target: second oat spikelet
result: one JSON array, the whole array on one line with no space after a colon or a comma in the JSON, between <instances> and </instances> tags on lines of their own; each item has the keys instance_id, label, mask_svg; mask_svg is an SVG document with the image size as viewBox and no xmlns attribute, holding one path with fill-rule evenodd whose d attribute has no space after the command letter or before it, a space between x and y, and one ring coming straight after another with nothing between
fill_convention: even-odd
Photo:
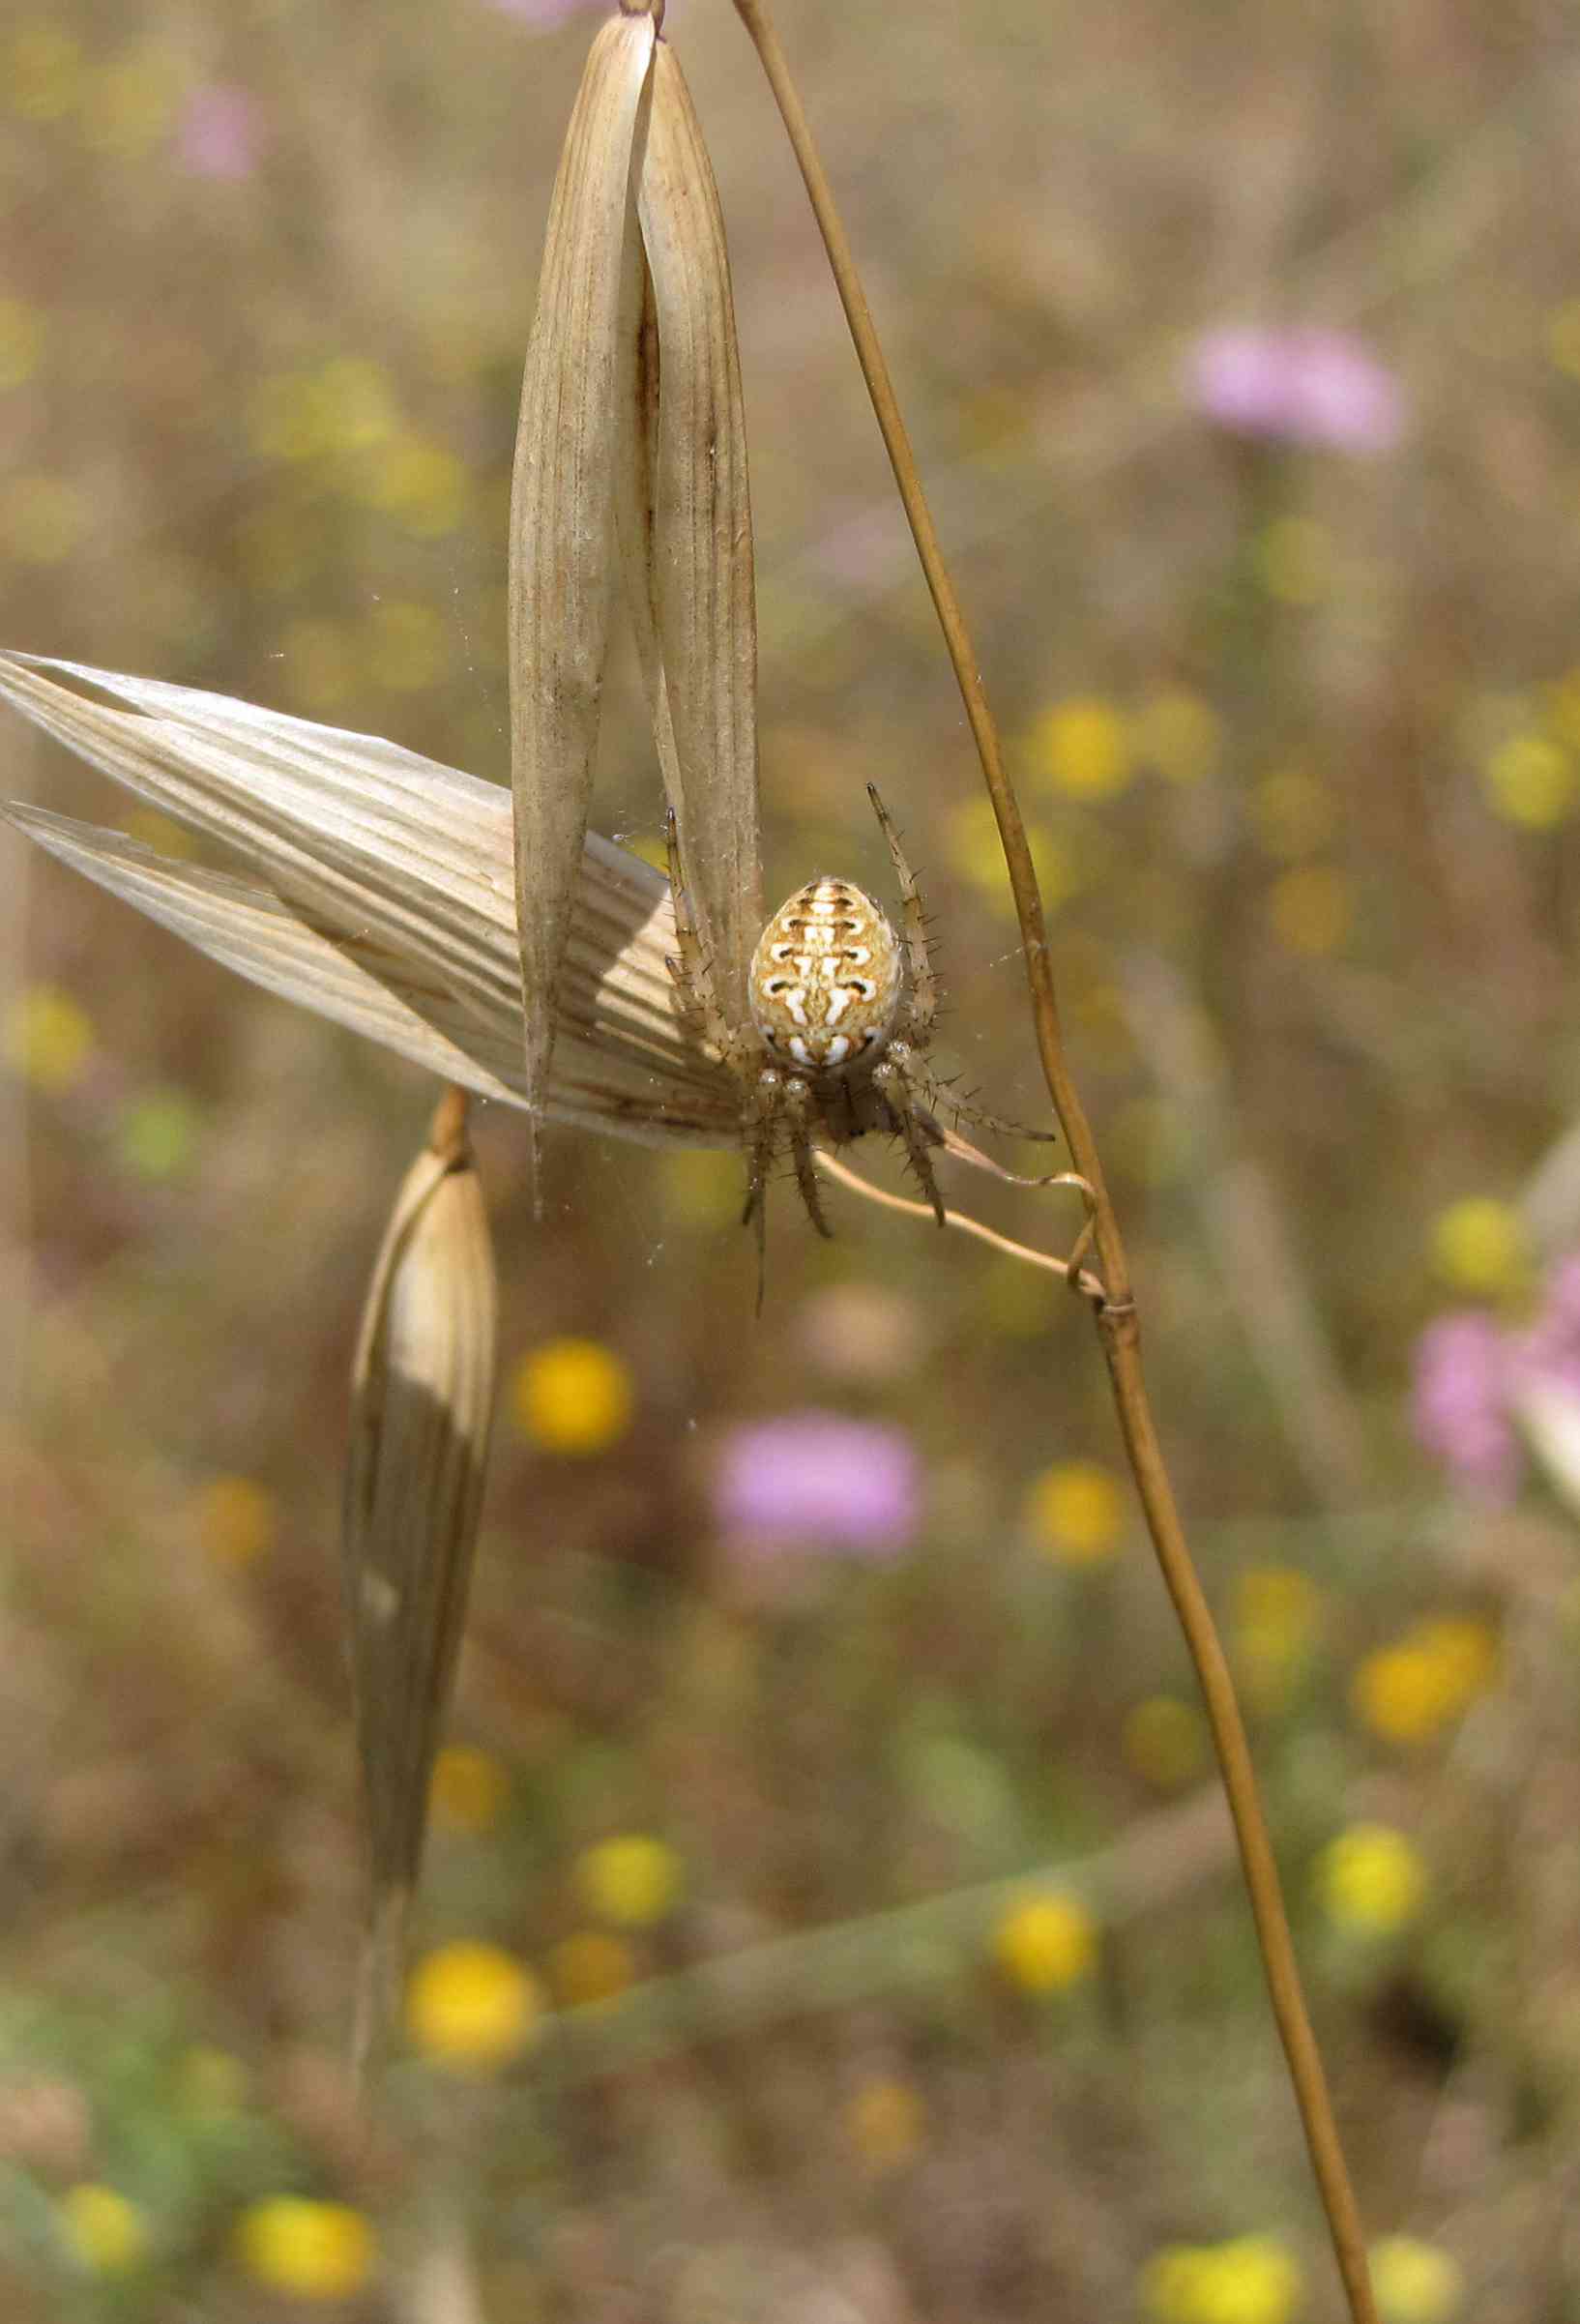
<instances>
[{"instance_id":1,"label":"second oat spikelet","mask_svg":"<svg viewBox=\"0 0 1580 2324\"><path fill-rule=\"evenodd\" d=\"M453 1089L440 1101L425 1146L399 1190L373 1273L355 1357L351 1439L344 1502L342 1550L351 1671L367 1835L369 1894L353 2040L353 2069L364 2079L392 2021L403 1966L407 1919L421 1863L434 1756L453 1688L464 1623L483 1486L496 1372L496 1280L485 1213L467 1136L465 1099Z\"/></svg>"}]
</instances>

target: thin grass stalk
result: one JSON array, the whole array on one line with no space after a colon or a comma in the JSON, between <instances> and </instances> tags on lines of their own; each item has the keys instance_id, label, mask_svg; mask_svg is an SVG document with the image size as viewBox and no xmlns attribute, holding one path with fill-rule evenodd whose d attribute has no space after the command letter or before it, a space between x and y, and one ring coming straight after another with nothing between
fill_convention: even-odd
<instances>
[{"instance_id":1,"label":"thin grass stalk","mask_svg":"<svg viewBox=\"0 0 1580 2324\"><path fill-rule=\"evenodd\" d=\"M975 652L941 549L887 366L835 202L775 30L762 0L734 0L762 64L803 175L965 706L999 830L1019 925L1038 1046L1046 1083L1076 1169L1091 1189L1092 1221L1105 1296L1094 1306L1125 1448L1158 1562L1196 1669L1234 1825L1273 2006L1353 2323L1377 2324L1361 2223L1304 1999L1269 1833L1228 1664L1189 1551L1150 1405L1141 1363L1139 1320L1119 1221L1104 1181L1097 1147L1066 1057L1042 904L1019 805L1004 763Z\"/></svg>"}]
</instances>

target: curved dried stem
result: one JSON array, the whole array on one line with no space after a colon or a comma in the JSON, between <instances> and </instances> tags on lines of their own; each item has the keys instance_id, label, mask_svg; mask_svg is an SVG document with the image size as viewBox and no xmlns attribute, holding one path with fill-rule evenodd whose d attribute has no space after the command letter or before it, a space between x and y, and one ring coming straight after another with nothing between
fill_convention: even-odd
<instances>
[{"instance_id":1,"label":"curved dried stem","mask_svg":"<svg viewBox=\"0 0 1580 2324\"><path fill-rule=\"evenodd\" d=\"M1189 1552L1147 1395L1140 1358L1139 1323L1123 1239L1091 1129L1065 1054L1043 909L1018 802L1005 767L975 652L943 555L850 246L776 33L762 0L734 0L778 106L805 184L967 713L999 830L1021 934L1037 1044L1046 1083L1077 1170L1091 1191L1092 1226L1105 1294L1095 1309L1124 1442L1154 1547L1196 1668L1234 1823L1272 2002L1354 2324L1377 2324L1361 2225L1302 1987L1273 1855L1229 1667Z\"/></svg>"},{"instance_id":2,"label":"curved dried stem","mask_svg":"<svg viewBox=\"0 0 1580 2324\"><path fill-rule=\"evenodd\" d=\"M966 1213L945 1206L944 1223L1069 1283L1071 1287L1099 1307L1107 1297L1100 1280L1079 1266L1079 1256L1089 1237L1084 1227L1070 1260L1063 1260L1009 1238ZM895 1195L874 1187L850 1166L823 1149L815 1149L813 1158L818 1168L831 1178L880 1207L934 1224L935 1217L931 1205ZM1050 1185L1068 1184L1083 1188L1085 1183L1072 1173L1035 1183Z\"/></svg>"}]
</instances>

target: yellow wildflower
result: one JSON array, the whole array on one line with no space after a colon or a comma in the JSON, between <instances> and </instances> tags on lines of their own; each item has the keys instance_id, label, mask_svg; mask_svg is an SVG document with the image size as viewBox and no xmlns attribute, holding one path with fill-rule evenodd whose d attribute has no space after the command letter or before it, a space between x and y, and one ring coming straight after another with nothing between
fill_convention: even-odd
<instances>
[{"instance_id":1,"label":"yellow wildflower","mask_svg":"<svg viewBox=\"0 0 1580 2324\"><path fill-rule=\"evenodd\" d=\"M1031 750L1036 765L1053 789L1085 800L1103 799L1120 793L1130 780L1134 770L1129 724L1114 705L1099 696L1069 697L1053 705L1038 721L1031 738Z\"/></svg>"},{"instance_id":2,"label":"yellow wildflower","mask_svg":"<svg viewBox=\"0 0 1580 2324\"><path fill-rule=\"evenodd\" d=\"M1317 1884L1320 1899L1331 1922L1346 1934L1364 1938L1388 1936L1399 1931L1417 1916L1424 1901L1428 1884L1425 1865L1411 1841L1396 1830L1375 1823L1360 1823L1345 1829L1323 1850L1317 1865Z\"/></svg>"},{"instance_id":3,"label":"yellow wildflower","mask_svg":"<svg viewBox=\"0 0 1580 2324\"><path fill-rule=\"evenodd\" d=\"M1418 1626L1394 1646L1372 1653L1361 1663L1351 1687L1351 1704L1359 1721L1386 1742L1414 1746L1431 1740L1455 1719L1490 1682L1497 1668L1497 1639L1490 1626L1475 1618L1438 1618Z\"/></svg>"},{"instance_id":4,"label":"yellow wildflower","mask_svg":"<svg viewBox=\"0 0 1580 2324\"><path fill-rule=\"evenodd\" d=\"M549 1961L550 1982L558 2001L564 2006L597 2005L617 1998L636 1981L637 1963L631 1949L622 1938L603 1931L588 1930L573 1933L553 1947Z\"/></svg>"},{"instance_id":5,"label":"yellow wildflower","mask_svg":"<svg viewBox=\"0 0 1580 2324\"><path fill-rule=\"evenodd\" d=\"M923 2098L914 2084L893 2076L874 2076L860 2083L844 2108L844 2131L849 2143L868 2169L880 2174L893 2171L911 2161L922 2146L927 2114Z\"/></svg>"},{"instance_id":6,"label":"yellow wildflower","mask_svg":"<svg viewBox=\"0 0 1580 2324\"><path fill-rule=\"evenodd\" d=\"M512 1406L519 1428L541 1449L564 1456L578 1457L600 1454L626 1436L635 1403L631 1371L620 1356L598 1341L566 1337L546 1342L523 1357L515 1368L511 1384Z\"/></svg>"},{"instance_id":7,"label":"yellow wildflower","mask_svg":"<svg viewBox=\"0 0 1580 2324\"><path fill-rule=\"evenodd\" d=\"M1096 1462L1077 1460L1054 1464L1034 1480L1026 1496L1026 1522L1040 1551L1056 1563L1076 1567L1096 1565L1111 1557L1120 1544L1125 1528L1126 1503L1124 1491L1115 1474Z\"/></svg>"},{"instance_id":8,"label":"yellow wildflower","mask_svg":"<svg viewBox=\"0 0 1580 2324\"><path fill-rule=\"evenodd\" d=\"M205 1553L219 1565L234 1568L249 1566L269 1550L275 1537L276 1517L274 1497L262 1484L242 1474L223 1473L209 1480L197 1495L195 1512L198 1536Z\"/></svg>"},{"instance_id":9,"label":"yellow wildflower","mask_svg":"<svg viewBox=\"0 0 1580 2324\"><path fill-rule=\"evenodd\" d=\"M92 1022L73 997L57 987L41 984L22 992L9 1004L3 1023L3 1054L13 1071L35 1087L52 1094L68 1090L83 1077L95 1048Z\"/></svg>"},{"instance_id":10,"label":"yellow wildflower","mask_svg":"<svg viewBox=\"0 0 1580 2324\"><path fill-rule=\"evenodd\" d=\"M1463 2305L1465 2286L1461 2270L1450 2254L1419 2239L1399 2235L1380 2239L1370 2250L1369 2260L1376 2302L1383 2324L1449 2324Z\"/></svg>"},{"instance_id":11,"label":"yellow wildflower","mask_svg":"<svg viewBox=\"0 0 1580 2324\"><path fill-rule=\"evenodd\" d=\"M362 2213L341 2203L282 2195L256 2200L242 2213L235 2233L236 2253L244 2269L266 2289L301 2301L332 2301L345 2299L365 2286L376 2262L376 2245L370 2224Z\"/></svg>"},{"instance_id":12,"label":"yellow wildflower","mask_svg":"<svg viewBox=\"0 0 1580 2324\"><path fill-rule=\"evenodd\" d=\"M509 1779L499 1761L486 1751L463 1744L444 1747L437 1755L431 1780L430 1804L438 1820L472 1835L486 1830L497 1820L509 1792Z\"/></svg>"},{"instance_id":13,"label":"yellow wildflower","mask_svg":"<svg viewBox=\"0 0 1580 2324\"><path fill-rule=\"evenodd\" d=\"M1449 1616L1433 1618L1419 1625L1414 1634L1422 1651L1431 1656L1438 1666L1445 1689L1459 1704L1466 1704L1486 1688L1496 1676L1499 1661L1499 1644L1496 1633L1488 1622L1475 1617Z\"/></svg>"},{"instance_id":14,"label":"yellow wildflower","mask_svg":"<svg viewBox=\"0 0 1580 2324\"><path fill-rule=\"evenodd\" d=\"M1208 1740L1204 1718L1194 1706L1175 1696L1157 1695L1138 1703L1126 1717L1122 1733L1122 1749L1127 1761L1145 1780L1160 1789L1174 1790L1198 1776L1208 1763Z\"/></svg>"},{"instance_id":15,"label":"yellow wildflower","mask_svg":"<svg viewBox=\"0 0 1580 2324\"><path fill-rule=\"evenodd\" d=\"M87 2273L102 2276L125 2275L139 2266L149 2253L149 2232L142 2211L119 2191L98 2183L82 2183L66 2190L55 2208L60 2230L73 2261Z\"/></svg>"},{"instance_id":16,"label":"yellow wildflower","mask_svg":"<svg viewBox=\"0 0 1580 2324\"><path fill-rule=\"evenodd\" d=\"M1510 1205L1490 1197L1465 1197L1446 1207L1434 1219L1430 1232L1432 1254L1438 1275L1454 1289L1475 1295L1492 1295L1518 1287L1528 1273L1531 1255L1527 1233L1520 1216Z\"/></svg>"},{"instance_id":17,"label":"yellow wildflower","mask_svg":"<svg viewBox=\"0 0 1580 2324\"><path fill-rule=\"evenodd\" d=\"M1299 2266L1285 2246L1272 2235L1241 2237L1217 2246L1165 2248L1150 2262L1142 2280L1142 2298L1147 2313L1160 2324L1287 2324L1296 2312L1302 2287Z\"/></svg>"},{"instance_id":18,"label":"yellow wildflower","mask_svg":"<svg viewBox=\"0 0 1580 2324\"><path fill-rule=\"evenodd\" d=\"M503 2066L524 2049L534 2037L544 2004L537 1982L521 1963L495 1945L473 1941L455 1941L429 1953L416 1967L408 1984L405 2011L407 2029L415 2045L432 2059L455 2070L487 2070Z\"/></svg>"},{"instance_id":19,"label":"yellow wildflower","mask_svg":"<svg viewBox=\"0 0 1580 2324\"><path fill-rule=\"evenodd\" d=\"M1482 767L1482 782L1490 806L1506 819L1530 830L1547 830L1566 819L1580 803L1580 766L1561 743L1537 731L1520 730L1507 737L1491 753Z\"/></svg>"},{"instance_id":20,"label":"yellow wildflower","mask_svg":"<svg viewBox=\"0 0 1580 2324\"><path fill-rule=\"evenodd\" d=\"M1027 1993L1043 1994L1067 1990L1091 1975L1097 1957L1097 1927L1083 1901L1067 1892L1049 1890L1030 1895L1005 1914L993 1936L994 1956L1005 1977Z\"/></svg>"},{"instance_id":21,"label":"yellow wildflower","mask_svg":"<svg viewBox=\"0 0 1580 2324\"><path fill-rule=\"evenodd\" d=\"M678 1853L661 1839L639 1834L613 1837L585 1850L574 1867L575 1885L590 1911L621 1927L646 1927L664 1919L677 1901L684 1883L684 1868Z\"/></svg>"}]
</instances>

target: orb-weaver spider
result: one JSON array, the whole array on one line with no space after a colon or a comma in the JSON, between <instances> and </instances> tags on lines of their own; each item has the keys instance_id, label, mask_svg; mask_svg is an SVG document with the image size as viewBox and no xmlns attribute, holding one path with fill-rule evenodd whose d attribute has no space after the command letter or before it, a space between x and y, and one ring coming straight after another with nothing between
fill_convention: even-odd
<instances>
[{"instance_id":1,"label":"orb-weaver spider","mask_svg":"<svg viewBox=\"0 0 1580 2324\"><path fill-rule=\"evenodd\" d=\"M936 1115L941 1110L1007 1136L1052 1138L1053 1133L1023 1130L941 1088L924 1062L939 997L918 885L875 785L867 791L890 851L900 891L902 938L876 900L845 879L823 876L801 887L771 918L758 940L747 978L750 1025L734 1029L726 1022L699 944L681 872L675 816L667 817L668 847L678 955L666 958L682 1015L740 1087L748 1184L743 1223L754 1223L760 1255L766 1236L766 1190L783 1128L787 1133L797 1182L813 1227L831 1235L811 1153L817 1133L836 1147L874 1130L897 1133L940 1227L947 1218L933 1171L932 1152L949 1142Z\"/></svg>"}]
</instances>

